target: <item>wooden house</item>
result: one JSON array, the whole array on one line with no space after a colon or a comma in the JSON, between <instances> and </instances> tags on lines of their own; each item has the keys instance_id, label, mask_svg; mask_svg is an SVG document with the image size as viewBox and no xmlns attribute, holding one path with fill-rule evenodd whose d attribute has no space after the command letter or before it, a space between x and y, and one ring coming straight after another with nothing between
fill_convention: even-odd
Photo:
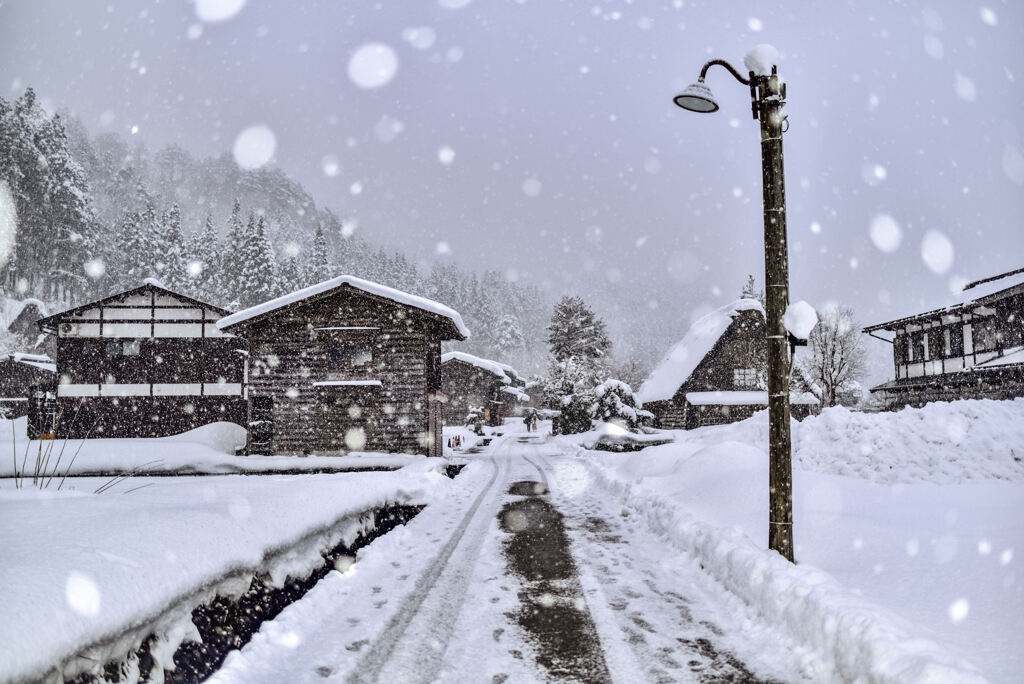
<instances>
[{"instance_id":1,"label":"wooden house","mask_svg":"<svg viewBox=\"0 0 1024 684\"><path fill-rule=\"evenodd\" d=\"M766 374L767 341L764 309L757 300L739 299L698 319L644 382L636 394L645 409L653 413L658 426L664 429L689 429L741 420L767 407ZM818 402L811 395L797 394L791 396L791 414L798 418L805 417Z\"/></svg>"},{"instance_id":2,"label":"wooden house","mask_svg":"<svg viewBox=\"0 0 1024 684\"><path fill-rule=\"evenodd\" d=\"M0 356L0 418L12 419L28 415L30 399L37 392L54 391L56 386L56 366L48 356L15 352Z\"/></svg>"},{"instance_id":3,"label":"wooden house","mask_svg":"<svg viewBox=\"0 0 1024 684\"><path fill-rule=\"evenodd\" d=\"M1004 399L1024 396L1024 268L970 283L952 305L866 327L863 331L892 345L895 379L870 389L890 408L922 405L928 402L970 398ZM892 339L875 334L881 331L889 332Z\"/></svg>"},{"instance_id":4,"label":"wooden house","mask_svg":"<svg viewBox=\"0 0 1024 684\"><path fill-rule=\"evenodd\" d=\"M442 438L441 341L466 339L469 334L458 313L441 304L351 276L340 276L225 317L217 323L222 331L240 335L247 340L250 363L249 394L249 451L279 454L336 454L352 451L382 451L440 455Z\"/></svg>"},{"instance_id":5,"label":"wooden house","mask_svg":"<svg viewBox=\"0 0 1024 684\"><path fill-rule=\"evenodd\" d=\"M506 417L510 417L518 406L529 398L523 390L524 383L512 367L487 359L480 358L463 352L448 352L442 356L442 389L448 399L444 409L444 420L447 425L464 425L470 409L482 409L484 422L493 426L501 425Z\"/></svg>"},{"instance_id":6,"label":"wooden house","mask_svg":"<svg viewBox=\"0 0 1024 684\"><path fill-rule=\"evenodd\" d=\"M244 425L246 410L244 394L245 357L238 341L215 325L228 311L168 290L150 279L142 286L41 319L40 329L56 338L57 402L55 434L59 438L112 437L153 437L177 434L211 422L228 421Z\"/></svg>"}]
</instances>

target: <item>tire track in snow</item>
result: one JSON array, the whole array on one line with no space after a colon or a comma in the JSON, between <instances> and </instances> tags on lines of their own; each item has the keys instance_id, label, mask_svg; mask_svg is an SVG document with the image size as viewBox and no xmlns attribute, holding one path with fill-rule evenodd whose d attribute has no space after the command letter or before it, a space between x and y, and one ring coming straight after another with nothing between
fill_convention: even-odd
<instances>
[{"instance_id":1,"label":"tire track in snow","mask_svg":"<svg viewBox=\"0 0 1024 684\"><path fill-rule=\"evenodd\" d=\"M378 682L429 682L435 680L444 663L444 654L460 612L474 564L500 498L501 487L494 493L501 472L508 473L510 461L511 438L505 436L498 445L491 460L493 471L491 478L474 501L458 527L420 579L415 590L407 597L346 680L355 684ZM489 504L485 514L477 515L486 500ZM451 563L458 550L459 563ZM473 534L466 538L471 526ZM504 456L504 461L499 463L499 456Z\"/></svg>"}]
</instances>

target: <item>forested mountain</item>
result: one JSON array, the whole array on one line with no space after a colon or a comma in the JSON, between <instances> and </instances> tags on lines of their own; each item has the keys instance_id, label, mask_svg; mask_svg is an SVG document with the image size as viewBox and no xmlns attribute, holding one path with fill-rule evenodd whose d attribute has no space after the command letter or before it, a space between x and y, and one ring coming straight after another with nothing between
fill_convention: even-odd
<instances>
[{"instance_id":1,"label":"forested mountain","mask_svg":"<svg viewBox=\"0 0 1024 684\"><path fill-rule=\"evenodd\" d=\"M511 282L496 272L468 273L450 264L435 263L424 273L407 255L375 247L328 209L318 207L305 190L278 170L242 170L229 155L198 160L173 145L152 154L140 142L133 145L111 132L93 138L75 117L45 114L30 88L13 103L0 99L0 203L12 205L17 217L13 228L0 225L0 283L4 295L15 298L36 297L51 304L57 310L141 284L144 277L157 277L169 288L224 306L244 307L345 272L446 303L461 312L474 337L459 348L520 366L524 373L542 369L547 352L545 330L551 305L536 289Z\"/></svg>"}]
</instances>

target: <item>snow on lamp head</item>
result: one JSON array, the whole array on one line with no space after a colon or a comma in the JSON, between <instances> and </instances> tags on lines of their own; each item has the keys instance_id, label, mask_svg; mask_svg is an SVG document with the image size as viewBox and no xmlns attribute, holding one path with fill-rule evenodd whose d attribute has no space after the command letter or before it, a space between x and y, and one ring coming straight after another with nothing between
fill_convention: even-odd
<instances>
[{"instance_id":1,"label":"snow on lamp head","mask_svg":"<svg viewBox=\"0 0 1024 684\"><path fill-rule=\"evenodd\" d=\"M710 90L705 84L703 78L687 87L681 94L677 95L674 99L675 104L680 107L687 110L700 113L712 113L718 110L719 106Z\"/></svg>"}]
</instances>

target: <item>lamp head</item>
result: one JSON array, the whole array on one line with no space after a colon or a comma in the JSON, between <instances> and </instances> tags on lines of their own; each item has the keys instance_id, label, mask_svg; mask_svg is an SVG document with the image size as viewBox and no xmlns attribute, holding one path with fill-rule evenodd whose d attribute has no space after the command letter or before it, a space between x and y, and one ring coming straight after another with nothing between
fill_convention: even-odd
<instances>
[{"instance_id":1,"label":"lamp head","mask_svg":"<svg viewBox=\"0 0 1024 684\"><path fill-rule=\"evenodd\" d=\"M697 82L690 85L680 94L675 97L674 101L677 106L690 111L701 113L711 113L718 110L719 106L710 90L704 83L702 78Z\"/></svg>"}]
</instances>

